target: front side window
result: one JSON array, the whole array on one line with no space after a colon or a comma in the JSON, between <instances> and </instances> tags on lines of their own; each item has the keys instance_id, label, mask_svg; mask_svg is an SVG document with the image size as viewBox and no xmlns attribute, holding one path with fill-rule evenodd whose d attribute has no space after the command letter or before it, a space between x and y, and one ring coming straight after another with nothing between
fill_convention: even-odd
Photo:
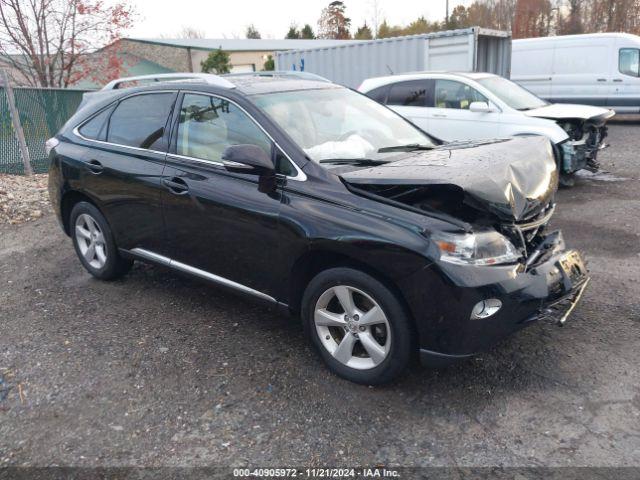
<instances>
[{"instance_id":1,"label":"front side window","mask_svg":"<svg viewBox=\"0 0 640 480\"><path fill-rule=\"evenodd\" d=\"M413 125L386 107L363 95L345 88L337 87L328 87L262 94L253 96L254 103L270 116L312 160L319 162L331 159L378 159L385 160L394 155L388 149L409 145L435 146L431 138Z\"/></svg>"},{"instance_id":2,"label":"front side window","mask_svg":"<svg viewBox=\"0 0 640 480\"><path fill-rule=\"evenodd\" d=\"M120 102L110 118L107 141L115 144L147 149L163 151L166 147L163 140L166 126L175 97L175 93L154 93L137 95L126 98Z\"/></svg>"},{"instance_id":3,"label":"front side window","mask_svg":"<svg viewBox=\"0 0 640 480\"><path fill-rule=\"evenodd\" d=\"M110 116L115 106L111 106L102 111L86 122L78 129L79 133L84 137L89 139L102 141L106 140L106 134L109 116Z\"/></svg>"},{"instance_id":4,"label":"front side window","mask_svg":"<svg viewBox=\"0 0 640 480\"><path fill-rule=\"evenodd\" d=\"M255 145L263 149L267 154L271 155L271 142L265 133L237 106L224 99L208 95L196 94L185 94L181 107L176 142L176 154L185 156L217 162L221 161L224 150L230 145L247 144Z\"/></svg>"},{"instance_id":5,"label":"front side window","mask_svg":"<svg viewBox=\"0 0 640 480\"><path fill-rule=\"evenodd\" d=\"M387 102L388 105L403 106L415 106L424 107L426 103L427 86L427 82L422 80L417 80L415 81L411 81L401 82L391 85Z\"/></svg>"},{"instance_id":6,"label":"front side window","mask_svg":"<svg viewBox=\"0 0 640 480\"><path fill-rule=\"evenodd\" d=\"M486 98L475 89L468 85L461 82L449 80L441 80L439 79L435 81L435 107L440 108L463 109L468 110L472 102L488 102Z\"/></svg>"},{"instance_id":7,"label":"front side window","mask_svg":"<svg viewBox=\"0 0 640 480\"><path fill-rule=\"evenodd\" d=\"M640 77L640 49L632 48L624 48L619 50L619 69L620 73L627 75L636 77Z\"/></svg>"}]
</instances>

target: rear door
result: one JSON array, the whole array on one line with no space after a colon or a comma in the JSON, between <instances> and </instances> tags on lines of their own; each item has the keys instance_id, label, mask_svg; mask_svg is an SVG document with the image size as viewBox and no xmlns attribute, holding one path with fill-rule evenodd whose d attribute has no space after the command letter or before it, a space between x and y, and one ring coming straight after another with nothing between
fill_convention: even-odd
<instances>
[{"instance_id":1,"label":"rear door","mask_svg":"<svg viewBox=\"0 0 640 480\"><path fill-rule=\"evenodd\" d=\"M469 108L472 102L484 102L491 105L488 99L471 86L460 81L444 79L435 79L433 107L428 109L430 113L430 132L437 137L447 141L495 138L500 136L500 118L501 114L497 109L493 112L471 112Z\"/></svg>"},{"instance_id":2,"label":"rear door","mask_svg":"<svg viewBox=\"0 0 640 480\"><path fill-rule=\"evenodd\" d=\"M386 94L386 98L384 103L404 117L411 121L426 132L430 133L429 114L427 108L430 93L433 89L433 80L423 79L395 83L390 85Z\"/></svg>"},{"instance_id":3,"label":"rear door","mask_svg":"<svg viewBox=\"0 0 640 480\"><path fill-rule=\"evenodd\" d=\"M164 247L161 199L163 171L169 135L168 124L177 93L173 91L159 91L128 96L98 114L78 128L78 134L92 145L84 159L84 184L88 193L99 201L102 210L108 220L119 247L124 249L141 248L162 252Z\"/></svg>"},{"instance_id":4,"label":"rear door","mask_svg":"<svg viewBox=\"0 0 640 480\"><path fill-rule=\"evenodd\" d=\"M275 156L275 148L270 139L252 118L237 104L223 97L199 92L181 94L176 124L173 128L171 152L167 157L167 184L163 194L164 214L172 259L197 270L196 274L223 283L233 282L268 295L273 295L276 289L275 283L277 275L273 266L278 254L278 217L280 206L280 190L263 188L262 183L266 179L254 173L232 173L223 166L222 154L227 146L237 144L253 144Z\"/></svg>"}]
</instances>

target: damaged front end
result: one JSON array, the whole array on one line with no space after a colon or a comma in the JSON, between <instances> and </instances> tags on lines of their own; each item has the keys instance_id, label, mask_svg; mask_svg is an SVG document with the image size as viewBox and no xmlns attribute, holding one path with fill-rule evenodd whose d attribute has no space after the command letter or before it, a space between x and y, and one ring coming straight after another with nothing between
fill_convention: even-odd
<instances>
[{"instance_id":1,"label":"damaged front end","mask_svg":"<svg viewBox=\"0 0 640 480\"><path fill-rule=\"evenodd\" d=\"M559 166L563 174L571 174L581 169L585 169L596 172L599 168L597 160L598 152L607 147L605 142L608 132L606 122L616 114L611 110L593 106L562 104L552 104L543 107L526 111L527 116L546 119L555 121L567 134L569 138L558 145Z\"/></svg>"},{"instance_id":2,"label":"damaged front end","mask_svg":"<svg viewBox=\"0 0 640 480\"><path fill-rule=\"evenodd\" d=\"M560 164L563 173L573 173L581 169L586 169L593 172L598 171L600 167L597 161L598 152L608 146L604 141L608 133L608 127L603 123L599 124L592 121L574 120L558 122L560 126L568 135L570 138L560 144Z\"/></svg>"},{"instance_id":3,"label":"damaged front end","mask_svg":"<svg viewBox=\"0 0 640 480\"><path fill-rule=\"evenodd\" d=\"M549 140L540 137L530 137L478 142L450 143L428 152L413 153L402 159L377 167L357 170L341 174L351 191L404 208L450 219L455 224L465 223L474 235L453 242L443 237L435 240L441 243L447 261L454 263L468 262L476 265L519 262L527 269L544 260L550 252L546 229L555 207L554 198L558 183L558 174ZM493 231L508 239L507 245L499 245L498 239L489 237ZM473 256L473 249L479 254Z\"/></svg>"},{"instance_id":4,"label":"damaged front end","mask_svg":"<svg viewBox=\"0 0 640 480\"><path fill-rule=\"evenodd\" d=\"M576 304L588 282L588 274L580 253L567 248L561 232L548 230L555 207L554 198L558 185L558 173L550 141L543 137L519 137L501 140L444 144L433 150L407 153L383 165L342 171L340 175L352 193L447 222L450 226L444 229L439 221L432 229L426 221L421 234L428 239L424 254L431 260L430 265L405 279L402 288L417 306L413 313L421 326L421 360L427 365L475 354L484 350L511 333L543 318L562 324Z\"/></svg>"}]
</instances>

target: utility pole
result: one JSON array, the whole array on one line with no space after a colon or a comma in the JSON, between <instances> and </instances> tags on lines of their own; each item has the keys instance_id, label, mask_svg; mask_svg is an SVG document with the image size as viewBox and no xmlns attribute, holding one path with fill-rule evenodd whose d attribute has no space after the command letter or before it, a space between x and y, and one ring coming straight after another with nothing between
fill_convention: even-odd
<instances>
[{"instance_id":1,"label":"utility pole","mask_svg":"<svg viewBox=\"0 0 640 480\"><path fill-rule=\"evenodd\" d=\"M448 25L449 21L449 0L446 0L446 10L445 21L445 25Z\"/></svg>"},{"instance_id":2,"label":"utility pole","mask_svg":"<svg viewBox=\"0 0 640 480\"><path fill-rule=\"evenodd\" d=\"M7 100L14 131L16 135L23 162L25 175L29 176L33 174L33 171L31 165L29 152L26 143L18 112L16 105L12 87L8 75L5 70L0 69L0 86L3 86L6 92Z\"/></svg>"}]
</instances>

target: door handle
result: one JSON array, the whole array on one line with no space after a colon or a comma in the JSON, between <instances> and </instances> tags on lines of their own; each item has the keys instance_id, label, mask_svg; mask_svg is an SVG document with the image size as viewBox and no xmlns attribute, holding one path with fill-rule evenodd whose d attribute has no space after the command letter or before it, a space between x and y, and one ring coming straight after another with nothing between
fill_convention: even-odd
<instances>
[{"instance_id":1,"label":"door handle","mask_svg":"<svg viewBox=\"0 0 640 480\"><path fill-rule=\"evenodd\" d=\"M184 181L178 177L173 177L170 179L163 179L162 182L167 188L171 193L178 195L183 195L188 193L188 187Z\"/></svg>"},{"instance_id":2,"label":"door handle","mask_svg":"<svg viewBox=\"0 0 640 480\"><path fill-rule=\"evenodd\" d=\"M604 78L598 78L597 81L600 82L605 82L608 81Z\"/></svg>"},{"instance_id":3,"label":"door handle","mask_svg":"<svg viewBox=\"0 0 640 480\"><path fill-rule=\"evenodd\" d=\"M614 79L613 82L621 82L624 80L620 79Z\"/></svg>"},{"instance_id":4,"label":"door handle","mask_svg":"<svg viewBox=\"0 0 640 480\"><path fill-rule=\"evenodd\" d=\"M445 118L448 116L445 114L433 114L433 117L436 118Z\"/></svg>"},{"instance_id":5,"label":"door handle","mask_svg":"<svg viewBox=\"0 0 640 480\"><path fill-rule=\"evenodd\" d=\"M89 161L88 160L87 165L88 167L93 174L99 174L104 170L104 166L97 160L93 159Z\"/></svg>"}]
</instances>

